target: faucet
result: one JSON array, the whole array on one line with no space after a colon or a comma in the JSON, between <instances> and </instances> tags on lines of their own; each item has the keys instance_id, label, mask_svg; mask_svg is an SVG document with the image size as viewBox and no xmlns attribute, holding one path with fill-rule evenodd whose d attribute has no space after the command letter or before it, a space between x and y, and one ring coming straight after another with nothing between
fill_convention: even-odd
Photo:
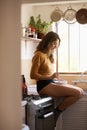
<instances>
[{"instance_id":1,"label":"faucet","mask_svg":"<svg viewBox=\"0 0 87 130\"><path fill-rule=\"evenodd\" d=\"M73 81L74 84L81 83L87 83L87 80L85 79L84 78L84 74L87 73L87 70L86 70L82 72L79 78L80 79L74 80Z\"/></svg>"},{"instance_id":2,"label":"faucet","mask_svg":"<svg viewBox=\"0 0 87 130\"><path fill-rule=\"evenodd\" d=\"M84 74L87 73L87 70L86 70L82 72L80 76L79 81L85 80L84 79Z\"/></svg>"}]
</instances>

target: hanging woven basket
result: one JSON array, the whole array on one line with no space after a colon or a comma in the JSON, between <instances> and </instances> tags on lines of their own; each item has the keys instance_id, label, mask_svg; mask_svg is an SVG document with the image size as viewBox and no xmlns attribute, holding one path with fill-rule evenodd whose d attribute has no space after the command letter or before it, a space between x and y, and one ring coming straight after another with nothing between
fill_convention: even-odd
<instances>
[{"instance_id":1,"label":"hanging woven basket","mask_svg":"<svg viewBox=\"0 0 87 130\"><path fill-rule=\"evenodd\" d=\"M57 22L61 20L63 15L63 13L57 6L56 9L52 12L50 18L51 16L51 20L54 22Z\"/></svg>"},{"instance_id":2,"label":"hanging woven basket","mask_svg":"<svg viewBox=\"0 0 87 130\"><path fill-rule=\"evenodd\" d=\"M86 24L87 22L87 9L86 8L82 8L78 10L76 14L76 18L78 22L78 23L82 24Z\"/></svg>"},{"instance_id":3,"label":"hanging woven basket","mask_svg":"<svg viewBox=\"0 0 87 130\"><path fill-rule=\"evenodd\" d=\"M64 13L63 17L66 22L68 23L72 23L76 22L76 16L75 18L76 12L76 10L72 9L71 5L69 8L68 6L68 8Z\"/></svg>"}]
</instances>

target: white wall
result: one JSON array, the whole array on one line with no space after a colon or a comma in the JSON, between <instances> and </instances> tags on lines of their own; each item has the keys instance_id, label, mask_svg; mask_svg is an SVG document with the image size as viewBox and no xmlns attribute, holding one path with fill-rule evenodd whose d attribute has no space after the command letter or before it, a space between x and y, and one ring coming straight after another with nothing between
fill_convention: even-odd
<instances>
[{"instance_id":1,"label":"white wall","mask_svg":"<svg viewBox=\"0 0 87 130\"><path fill-rule=\"evenodd\" d=\"M34 14L34 12L32 11L34 11L32 6L29 4L21 4L21 21L22 27L24 27L28 24L28 20L30 16Z\"/></svg>"},{"instance_id":2,"label":"white wall","mask_svg":"<svg viewBox=\"0 0 87 130\"><path fill-rule=\"evenodd\" d=\"M41 3L35 2L38 4L31 4L33 3L29 4L29 2L27 3L23 3L21 7L21 22L22 26L26 25L28 22L30 18L30 16L34 15L32 16L38 16L38 14L41 14L41 17L43 20L50 21L50 18L51 14L55 9L57 7L63 11L64 13L70 6L77 11L79 9L84 7L87 8L87 0L82 1L84 2L78 0L74 1L76 0L72 1L68 0L68 4L67 1L58 2L58 0L55 4L55 2L50 2L52 3L49 2L45 3L47 2Z\"/></svg>"},{"instance_id":3,"label":"white wall","mask_svg":"<svg viewBox=\"0 0 87 130\"><path fill-rule=\"evenodd\" d=\"M67 3L74 2L85 2L87 0L37 0L39 1L33 0L22 0L23 3L32 3L30 4L35 3L44 3L45 1L45 3L49 2L47 3L51 2L49 3L57 2L61 3L64 2L62 3L67 2Z\"/></svg>"},{"instance_id":4,"label":"white wall","mask_svg":"<svg viewBox=\"0 0 87 130\"><path fill-rule=\"evenodd\" d=\"M20 35L20 5L21 0L16 1L14 0L1 0L0 3L0 130L21 130L21 109L21 90L20 73Z\"/></svg>"}]
</instances>

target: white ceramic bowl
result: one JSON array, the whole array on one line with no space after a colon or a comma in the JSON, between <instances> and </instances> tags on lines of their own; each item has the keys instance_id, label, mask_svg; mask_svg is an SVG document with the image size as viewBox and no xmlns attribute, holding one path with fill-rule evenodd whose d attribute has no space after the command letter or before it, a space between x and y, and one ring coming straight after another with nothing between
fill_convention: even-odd
<instances>
[{"instance_id":1,"label":"white ceramic bowl","mask_svg":"<svg viewBox=\"0 0 87 130\"><path fill-rule=\"evenodd\" d=\"M57 84L67 84L67 81L65 80L55 80L53 81Z\"/></svg>"}]
</instances>

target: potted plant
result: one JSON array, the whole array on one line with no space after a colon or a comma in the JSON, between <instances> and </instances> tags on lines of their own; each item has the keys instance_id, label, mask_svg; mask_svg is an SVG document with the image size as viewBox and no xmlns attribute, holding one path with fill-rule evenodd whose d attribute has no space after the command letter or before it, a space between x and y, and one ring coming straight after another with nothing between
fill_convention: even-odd
<instances>
[{"instance_id":1,"label":"potted plant","mask_svg":"<svg viewBox=\"0 0 87 130\"><path fill-rule=\"evenodd\" d=\"M49 23L45 21L42 21L40 13L36 18L35 20L34 16L31 16L30 19L28 26L35 29L36 32L38 36L38 38L41 38L42 35L42 37L47 33L49 26L51 26L52 22L51 20Z\"/></svg>"}]
</instances>

